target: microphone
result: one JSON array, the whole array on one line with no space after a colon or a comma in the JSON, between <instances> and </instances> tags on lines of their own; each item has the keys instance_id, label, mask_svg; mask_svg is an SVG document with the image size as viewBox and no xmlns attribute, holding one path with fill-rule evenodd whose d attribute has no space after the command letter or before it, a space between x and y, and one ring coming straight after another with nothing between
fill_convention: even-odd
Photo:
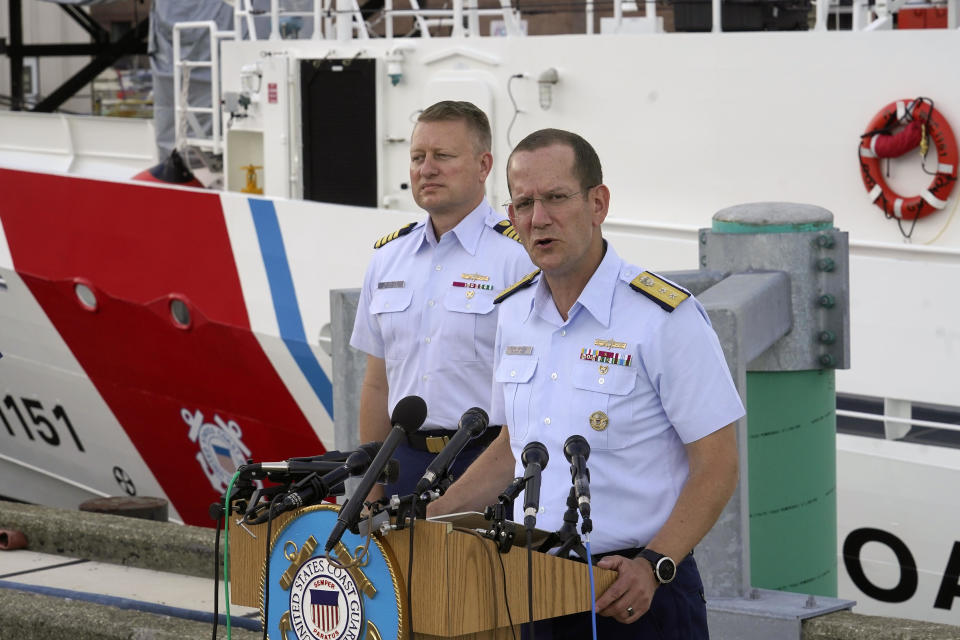
<instances>
[{"instance_id":1,"label":"microphone","mask_svg":"<svg viewBox=\"0 0 960 640\"><path fill-rule=\"evenodd\" d=\"M286 461L272 462L265 462L241 465L240 469L241 475L258 473L281 473L294 474L325 473L342 466L343 461L323 460L311 460L313 461L291 459Z\"/></svg>"},{"instance_id":2,"label":"microphone","mask_svg":"<svg viewBox=\"0 0 960 640\"><path fill-rule=\"evenodd\" d=\"M581 514L585 519L590 517L590 492L589 485L590 477L586 462L590 454L590 446L587 440L579 435L572 435L564 443L563 452L570 465L570 470L575 494Z\"/></svg>"},{"instance_id":3,"label":"microphone","mask_svg":"<svg viewBox=\"0 0 960 640\"><path fill-rule=\"evenodd\" d=\"M488 425L489 417L483 409L478 407L474 407L467 410L460 419L457 430L451 439L437 455L427 468L421 479L417 483L414 493L418 495L434 487L437 479L445 475L458 454L462 451L471 439L478 436L484 432Z\"/></svg>"},{"instance_id":4,"label":"microphone","mask_svg":"<svg viewBox=\"0 0 960 640\"><path fill-rule=\"evenodd\" d=\"M534 441L527 444L522 451L521 461L524 466L525 494L524 501L524 524L527 530L535 529L536 515L539 509L539 499L542 470L546 468L549 457L546 447L540 442Z\"/></svg>"},{"instance_id":5,"label":"microphone","mask_svg":"<svg viewBox=\"0 0 960 640\"><path fill-rule=\"evenodd\" d=\"M361 479L353 495L343 506L338 514L338 518L324 547L328 553L340 539L347 528L357 523L365 498L386 466L388 461L399 444L410 433L417 431L426 419L427 411L426 403L418 396L408 396L401 399L394 408L391 418L392 428L376 456Z\"/></svg>"},{"instance_id":6,"label":"microphone","mask_svg":"<svg viewBox=\"0 0 960 640\"><path fill-rule=\"evenodd\" d=\"M358 475L367 469L372 459L380 449L381 443L375 442L361 445L358 450L349 455L343 464L318 479L316 471L294 485L290 493L284 498L276 512L281 513L315 503L327 497L335 486L348 477L354 475Z\"/></svg>"}]
</instances>

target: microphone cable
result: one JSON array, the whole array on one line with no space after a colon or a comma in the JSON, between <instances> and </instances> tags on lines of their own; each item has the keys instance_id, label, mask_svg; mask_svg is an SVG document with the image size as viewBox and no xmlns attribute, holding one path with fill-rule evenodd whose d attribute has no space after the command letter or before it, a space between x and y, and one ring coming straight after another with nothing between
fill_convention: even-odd
<instances>
[{"instance_id":1,"label":"microphone cable","mask_svg":"<svg viewBox=\"0 0 960 640\"><path fill-rule=\"evenodd\" d=\"M593 640L597 640L596 613L596 596L594 576L594 567L592 561L591 547L589 539L589 532L584 535L585 546L587 554L587 560L589 575L591 610L591 614L592 634Z\"/></svg>"},{"instance_id":2,"label":"microphone cable","mask_svg":"<svg viewBox=\"0 0 960 640\"><path fill-rule=\"evenodd\" d=\"M406 592L407 608L411 632L413 629L412 591L413 573L414 543L414 525L416 517L416 511L418 496L413 494L410 511L409 540L409 550L407 580L407 594Z\"/></svg>"},{"instance_id":3,"label":"microphone cable","mask_svg":"<svg viewBox=\"0 0 960 640\"><path fill-rule=\"evenodd\" d=\"M219 588L219 554L221 534L221 525L227 526L228 519L223 516L217 517L214 554L214 583L213 606L213 619L212 640L217 640L218 620Z\"/></svg>"},{"instance_id":4,"label":"microphone cable","mask_svg":"<svg viewBox=\"0 0 960 640\"><path fill-rule=\"evenodd\" d=\"M224 556L224 588L227 636L227 640L231 640L232 634L230 604L230 580L229 571L230 567L229 560L230 539L229 530L229 518L230 512L229 498L232 494L233 486L240 474L239 468L234 474L231 479L224 495L224 525L225 533ZM217 601L215 596L215 607Z\"/></svg>"},{"instance_id":5,"label":"microphone cable","mask_svg":"<svg viewBox=\"0 0 960 640\"><path fill-rule=\"evenodd\" d=\"M273 511L276 505L280 502L278 499L282 494L278 494L270 499L268 509L267 527L265 539L265 557L264 570L263 574L266 578L263 596L264 607L263 622L263 631L262 640L267 640L269 615L269 597L270 591L269 584L270 566L271 560L270 555L270 544L272 528L272 523L274 519Z\"/></svg>"},{"instance_id":6,"label":"microphone cable","mask_svg":"<svg viewBox=\"0 0 960 640\"><path fill-rule=\"evenodd\" d=\"M495 543L493 549L490 548L489 539L476 530L462 527L454 527L453 530L462 533L472 535L480 540L482 547L488 556L495 554L501 570L500 572L503 588L502 594L505 605L508 622L512 633L513 639L516 640L516 631L514 627L507 589L507 581L506 574L501 552ZM491 569L491 581L493 589L492 597L493 611L493 619L495 623L499 622L499 616L495 567L492 558L488 558Z\"/></svg>"}]
</instances>

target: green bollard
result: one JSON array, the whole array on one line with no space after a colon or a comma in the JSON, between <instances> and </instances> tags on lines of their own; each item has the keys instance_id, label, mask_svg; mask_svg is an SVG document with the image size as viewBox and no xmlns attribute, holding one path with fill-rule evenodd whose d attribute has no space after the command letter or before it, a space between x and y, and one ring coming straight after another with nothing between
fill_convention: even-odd
<instances>
[{"instance_id":1,"label":"green bollard","mask_svg":"<svg viewBox=\"0 0 960 640\"><path fill-rule=\"evenodd\" d=\"M835 371L831 368L783 371L747 371L747 393L751 582L754 587L836 597L838 586L837 543ZM794 220L780 218L762 222L713 218L712 232L719 234L749 234L819 232L833 229L832 220L814 217ZM829 366L833 362L825 359L820 363ZM820 341L825 342L830 338L824 333Z\"/></svg>"}]
</instances>

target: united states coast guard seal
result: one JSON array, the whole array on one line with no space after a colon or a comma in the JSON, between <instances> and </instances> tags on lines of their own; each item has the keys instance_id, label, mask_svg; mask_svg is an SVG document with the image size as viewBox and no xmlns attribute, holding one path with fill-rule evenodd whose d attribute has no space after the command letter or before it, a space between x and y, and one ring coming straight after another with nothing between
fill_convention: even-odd
<instances>
[{"instance_id":1,"label":"united states coast guard seal","mask_svg":"<svg viewBox=\"0 0 960 640\"><path fill-rule=\"evenodd\" d=\"M356 583L347 571L333 566L324 557L313 557L302 565L297 572L290 589L290 605L291 625L299 638L319 640L361 640L364 629L364 618L362 597Z\"/></svg>"},{"instance_id":2,"label":"united states coast guard seal","mask_svg":"<svg viewBox=\"0 0 960 640\"><path fill-rule=\"evenodd\" d=\"M385 546L375 537L368 542L362 537L347 530L326 556L318 540L325 540L337 521L337 507L325 504L306 507L280 528L271 540L269 570L265 566L261 578L260 607L268 640L408 640L410 634L408 616L401 604L399 578L393 568L394 562Z\"/></svg>"}]
</instances>

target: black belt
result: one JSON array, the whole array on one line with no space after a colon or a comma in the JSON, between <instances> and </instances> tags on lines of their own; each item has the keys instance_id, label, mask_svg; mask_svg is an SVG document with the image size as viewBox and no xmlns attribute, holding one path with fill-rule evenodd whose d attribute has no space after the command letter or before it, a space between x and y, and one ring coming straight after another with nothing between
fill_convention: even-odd
<instances>
[{"instance_id":1,"label":"black belt","mask_svg":"<svg viewBox=\"0 0 960 640\"><path fill-rule=\"evenodd\" d=\"M421 430L407 435L407 441L410 447L417 450L437 454L442 450L457 431L451 430ZM479 436L469 441L467 448L478 447L485 447L498 437L501 429L501 425L491 425Z\"/></svg>"},{"instance_id":2,"label":"black belt","mask_svg":"<svg viewBox=\"0 0 960 640\"><path fill-rule=\"evenodd\" d=\"M602 558L615 555L624 557L633 560L645 547L638 547L636 548L624 549L590 555L594 563L595 563ZM572 555L568 558L580 562L585 562L576 555ZM684 558L693 556L695 550L691 550Z\"/></svg>"}]
</instances>

